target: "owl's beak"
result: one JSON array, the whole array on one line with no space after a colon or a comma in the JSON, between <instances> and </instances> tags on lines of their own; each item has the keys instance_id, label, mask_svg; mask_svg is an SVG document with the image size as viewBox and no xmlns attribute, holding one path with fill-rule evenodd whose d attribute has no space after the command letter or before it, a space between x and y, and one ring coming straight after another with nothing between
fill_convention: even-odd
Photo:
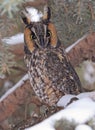
<instances>
[{"instance_id":1,"label":"owl's beak","mask_svg":"<svg viewBox=\"0 0 95 130\"><path fill-rule=\"evenodd\" d=\"M39 38L40 42L40 46L43 48L45 48L45 44L43 36L40 36L40 40Z\"/></svg>"}]
</instances>

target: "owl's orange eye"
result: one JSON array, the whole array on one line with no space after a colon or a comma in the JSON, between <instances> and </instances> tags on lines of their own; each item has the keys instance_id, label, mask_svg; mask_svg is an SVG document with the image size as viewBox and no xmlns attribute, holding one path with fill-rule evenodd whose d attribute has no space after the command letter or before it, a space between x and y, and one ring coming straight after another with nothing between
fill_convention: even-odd
<instances>
[{"instance_id":1,"label":"owl's orange eye","mask_svg":"<svg viewBox=\"0 0 95 130\"><path fill-rule=\"evenodd\" d=\"M31 38L32 40L36 39L36 36L34 32L31 33Z\"/></svg>"},{"instance_id":2,"label":"owl's orange eye","mask_svg":"<svg viewBox=\"0 0 95 130\"><path fill-rule=\"evenodd\" d=\"M47 30L47 37L50 37L51 35L51 31L49 30Z\"/></svg>"}]
</instances>

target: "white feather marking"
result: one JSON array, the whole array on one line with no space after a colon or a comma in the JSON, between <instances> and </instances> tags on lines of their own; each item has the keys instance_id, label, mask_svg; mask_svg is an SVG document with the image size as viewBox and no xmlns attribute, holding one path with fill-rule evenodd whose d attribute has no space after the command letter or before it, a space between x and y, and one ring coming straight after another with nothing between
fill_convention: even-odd
<instances>
[{"instance_id":1,"label":"white feather marking","mask_svg":"<svg viewBox=\"0 0 95 130\"><path fill-rule=\"evenodd\" d=\"M31 22L39 22L41 19L43 15L41 11L39 11L36 9L32 7L30 8L31 7L27 8L26 9L29 14L29 15Z\"/></svg>"}]
</instances>

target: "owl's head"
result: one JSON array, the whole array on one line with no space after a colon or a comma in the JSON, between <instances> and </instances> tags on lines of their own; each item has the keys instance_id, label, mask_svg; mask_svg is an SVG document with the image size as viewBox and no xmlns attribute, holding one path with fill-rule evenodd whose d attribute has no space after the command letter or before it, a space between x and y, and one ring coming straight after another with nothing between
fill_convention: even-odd
<instances>
[{"instance_id":1,"label":"owl's head","mask_svg":"<svg viewBox=\"0 0 95 130\"><path fill-rule=\"evenodd\" d=\"M32 51L36 48L44 49L42 48L48 48L46 47L50 46L55 48L57 45L58 37L57 39L57 34L54 24L50 22L50 17L51 15L49 7L45 6L44 9L43 13L38 11L38 10L34 8L30 8L30 7L25 9L25 10L21 12L21 15L22 19L26 26L24 32L24 34L25 44L30 52L34 52Z\"/></svg>"}]
</instances>

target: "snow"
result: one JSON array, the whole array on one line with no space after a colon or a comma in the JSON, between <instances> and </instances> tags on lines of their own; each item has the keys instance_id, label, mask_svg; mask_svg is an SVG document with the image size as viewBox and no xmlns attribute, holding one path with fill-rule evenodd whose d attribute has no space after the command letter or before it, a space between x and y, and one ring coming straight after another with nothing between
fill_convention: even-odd
<instances>
[{"instance_id":1,"label":"snow","mask_svg":"<svg viewBox=\"0 0 95 130\"><path fill-rule=\"evenodd\" d=\"M7 90L13 86L13 83L11 81L7 80L5 81L3 86L5 91L9 91Z\"/></svg>"},{"instance_id":2,"label":"snow","mask_svg":"<svg viewBox=\"0 0 95 130\"><path fill-rule=\"evenodd\" d=\"M61 97L57 104L57 106L61 107L65 107L64 108L68 105L69 102L70 104L70 100L73 98L75 98L80 99L89 97L90 98L95 101L95 91L91 92L85 92L81 93L78 95L74 95L68 94L64 96ZM76 101L75 99L74 101Z\"/></svg>"},{"instance_id":3,"label":"snow","mask_svg":"<svg viewBox=\"0 0 95 130\"><path fill-rule=\"evenodd\" d=\"M68 103L69 103L72 98L76 97L76 95L75 95L68 94L64 96L60 98L60 99L57 104L57 106L61 107L60 106L66 107Z\"/></svg>"},{"instance_id":4,"label":"snow","mask_svg":"<svg viewBox=\"0 0 95 130\"><path fill-rule=\"evenodd\" d=\"M95 83L95 63L94 63L90 61L86 61L84 64L84 79L85 79L87 83L91 84Z\"/></svg>"},{"instance_id":5,"label":"snow","mask_svg":"<svg viewBox=\"0 0 95 130\"><path fill-rule=\"evenodd\" d=\"M4 79L6 76L4 74L0 74L0 79Z\"/></svg>"},{"instance_id":6,"label":"snow","mask_svg":"<svg viewBox=\"0 0 95 130\"><path fill-rule=\"evenodd\" d=\"M32 7L30 8L30 7L25 9L27 10L30 20L32 21L30 22L39 22L41 19L43 15L41 11L39 11L36 9Z\"/></svg>"},{"instance_id":7,"label":"snow","mask_svg":"<svg viewBox=\"0 0 95 130\"><path fill-rule=\"evenodd\" d=\"M65 118L71 121L73 120L78 123L84 123L93 117L94 114L95 116L95 102L89 98L84 98L79 100L75 102L74 102L67 107L64 114Z\"/></svg>"},{"instance_id":8,"label":"snow","mask_svg":"<svg viewBox=\"0 0 95 130\"><path fill-rule=\"evenodd\" d=\"M28 74L26 74L16 85L11 88L0 98L0 102L4 100L6 97L7 99L8 94L9 95L19 87L24 84L24 83L28 78Z\"/></svg>"},{"instance_id":9,"label":"snow","mask_svg":"<svg viewBox=\"0 0 95 130\"><path fill-rule=\"evenodd\" d=\"M55 129L51 124L50 126L49 122L43 121L42 124L41 122L39 126L39 124L35 126L28 128L24 129L27 130L55 130Z\"/></svg>"},{"instance_id":10,"label":"snow","mask_svg":"<svg viewBox=\"0 0 95 130\"><path fill-rule=\"evenodd\" d=\"M95 91L91 91L93 92L87 92L81 93L76 97L80 99L88 97L95 101Z\"/></svg>"},{"instance_id":11,"label":"snow","mask_svg":"<svg viewBox=\"0 0 95 130\"><path fill-rule=\"evenodd\" d=\"M10 81L8 80L4 82L4 88L6 88L6 89L12 86L13 83Z\"/></svg>"},{"instance_id":12,"label":"snow","mask_svg":"<svg viewBox=\"0 0 95 130\"><path fill-rule=\"evenodd\" d=\"M95 116L95 103L91 98L87 97L85 98L83 98L72 103L65 108L65 109L58 112L52 116L40 123L32 127L24 129L27 130L38 130L36 129L43 130L55 130L54 127L55 122L61 119L67 119L69 121L73 121L78 124L81 125L75 128L77 129L75 130L83 130L78 128L81 128L79 127L84 128L86 128L85 130L91 130L88 126L89 129L87 129L87 126L85 125L81 126L83 127L80 126L88 121Z\"/></svg>"},{"instance_id":13,"label":"snow","mask_svg":"<svg viewBox=\"0 0 95 130\"><path fill-rule=\"evenodd\" d=\"M92 128L90 126L83 124L79 125L74 129L77 130L92 130Z\"/></svg>"},{"instance_id":14,"label":"snow","mask_svg":"<svg viewBox=\"0 0 95 130\"><path fill-rule=\"evenodd\" d=\"M24 43L24 34L22 33L18 33L20 34L17 34L13 36L9 37L4 37L6 38L2 39L2 43L3 42L7 44L12 45L23 43Z\"/></svg>"}]
</instances>

